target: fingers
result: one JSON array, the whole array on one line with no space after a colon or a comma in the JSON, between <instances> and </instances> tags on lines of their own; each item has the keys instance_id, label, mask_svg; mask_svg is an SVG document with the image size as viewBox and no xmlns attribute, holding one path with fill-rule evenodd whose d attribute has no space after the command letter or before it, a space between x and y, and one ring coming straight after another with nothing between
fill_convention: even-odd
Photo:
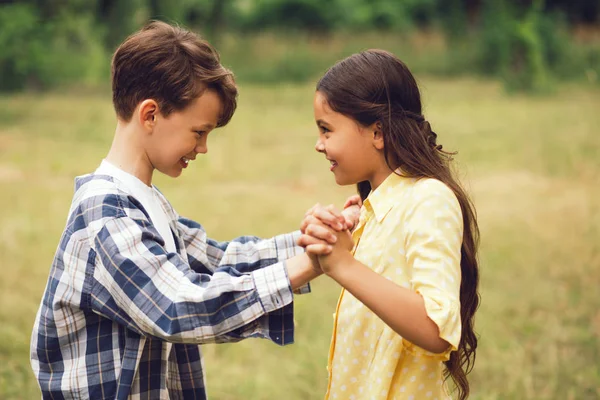
<instances>
[{"instance_id":1,"label":"fingers","mask_svg":"<svg viewBox=\"0 0 600 400\"><path fill-rule=\"evenodd\" d=\"M299 246L304 247L307 252L312 255L325 255L330 254L333 249L328 243L309 235L303 235L298 239L297 243Z\"/></svg>"},{"instance_id":2,"label":"fingers","mask_svg":"<svg viewBox=\"0 0 600 400\"><path fill-rule=\"evenodd\" d=\"M304 219L301 224L301 230L304 234L307 226L312 223L320 222L338 231L345 230L345 217L332 205L325 207L317 204L307 211Z\"/></svg>"},{"instance_id":3,"label":"fingers","mask_svg":"<svg viewBox=\"0 0 600 400\"><path fill-rule=\"evenodd\" d=\"M307 211L304 219L301 224L301 232L304 234L308 225L314 224L318 221L328 226L337 231L352 229L357 225L360 214L360 207L362 203L360 196L355 195L348 198L345 205L345 209L341 212L336 209L334 205L323 206L318 203Z\"/></svg>"},{"instance_id":4,"label":"fingers","mask_svg":"<svg viewBox=\"0 0 600 400\"><path fill-rule=\"evenodd\" d=\"M335 244L337 241L337 236L335 231L323 224L320 220L312 216L308 216L310 217L306 217L301 226L302 237L312 237L318 240L332 244ZM312 244L311 242L306 244Z\"/></svg>"},{"instance_id":5,"label":"fingers","mask_svg":"<svg viewBox=\"0 0 600 400\"><path fill-rule=\"evenodd\" d=\"M361 195L356 194L349 197L348 198L344 204L343 209L344 207L344 209L354 205L358 206L359 208L362 207L362 200L360 196Z\"/></svg>"},{"instance_id":6,"label":"fingers","mask_svg":"<svg viewBox=\"0 0 600 400\"><path fill-rule=\"evenodd\" d=\"M346 229L352 230L358 223L358 222L360 218L360 208L356 205L351 205L350 207L346 208L342 211L342 214L345 218Z\"/></svg>"},{"instance_id":7,"label":"fingers","mask_svg":"<svg viewBox=\"0 0 600 400\"><path fill-rule=\"evenodd\" d=\"M343 215L332 205L325 207L319 207L314 209L311 215L319 219L323 223L336 230L344 230L344 223L345 219Z\"/></svg>"},{"instance_id":8,"label":"fingers","mask_svg":"<svg viewBox=\"0 0 600 400\"><path fill-rule=\"evenodd\" d=\"M331 246L326 245L322 244L314 244L306 247L306 252L313 255L317 255L322 256L329 255L332 251L332 250Z\"/></svg>"},{"instance_id":9,"label":"fingers","mask_svg":"<svg viewBox=\"0 0 600 400\"><path fill-rule=\"evenodd\" d=\"M305 234L306 235L301 235L297 242L298 245L305 248L308 246L318 244L322 244L326 246L331 246L331 244L324 240L319 239L313 236Z\"/></svg>"},{"instance_id":10,"label":"fingers","mask_svg":"<svg viewBox=\"0 0 600 400\"><path fill-rule=\"evenodd\" d=\"M357 223L357 221L355 218L351 217L346 217L345 222L345 229L351 231L354 229Z\"/></svg>"},{"instance_id":11,"label":"fingers","mask_svg":"<svg viewBox=\"0 0 600 400\"><path fill-rule=\"evenodd\" d=\"M312 215L313 212L316 208L321 207L320 203L317 203L309 209L305 214L305 216Z\"/></svg>"},{"instance_id":12,"label":"fingers","mask_svg":"<svg viewBox=\"0 0 600 400\"><path fill-rule=\"evenodd\" d=\"M306 232L306 228L311 224L317 224L317 225L321 223L319 219L311 215L309 215L305 217L301 224L300 230L304 235Z\"/></svg>"},{"instance_id":13,"label":"fingers","mask_svg":"<svg viewBox=\"0 0 600 400\"><path fill-rule=\"evenodd\" d=\"M336 232L319 222L320 223L312 223L307 226L305 230L305 234L313 237L320 240L325 241L331 244L335 244L337 241L337 237Z\"/></svg>"}]
</instances>

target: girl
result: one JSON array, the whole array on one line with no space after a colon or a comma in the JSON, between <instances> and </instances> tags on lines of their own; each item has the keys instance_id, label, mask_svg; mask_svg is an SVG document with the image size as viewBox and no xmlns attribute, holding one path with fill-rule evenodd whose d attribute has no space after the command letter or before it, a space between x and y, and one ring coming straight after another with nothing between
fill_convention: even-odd
<instances>
[{"instance_id":1,"label":"girl","mask_svg":"<svg viewBox=\"0 0 600 400\"><path fill-rule=\"evenodd\" d=\"M334 327L328 363L329 379L326 399L447 399L446 378L451 377L461 400L469 395L469 384L465 375L473 368L477 343L473 318L479 304L477 251L478 231L474 209L468 197L451 173L451 154L443 151L423 114L419 90L413 76L404 64L392 54L379 50L370 50L352 56L334 65L318 82L314 103L315 119L320 131L315 149L326 157L337 183L341 185L356 184L363 203L359 222L351 235L346 231L338 232L330 222L340 213L329 207L316 206L308 212L302 224L303 235L299 241L311 256L317 258L324 273L343 287L334 318ZM316 237L324 237L326 230L338 236L334 246L316 242Z\"/></svg>"}]
</instances>

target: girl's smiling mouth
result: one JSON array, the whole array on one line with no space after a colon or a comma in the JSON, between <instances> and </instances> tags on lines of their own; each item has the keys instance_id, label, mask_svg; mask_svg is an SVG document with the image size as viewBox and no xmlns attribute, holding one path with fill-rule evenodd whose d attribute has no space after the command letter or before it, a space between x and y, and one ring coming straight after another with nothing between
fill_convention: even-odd
<instances>
[{"instance_id":1,"label":"girl's smiling mouth","mask_svg":"<svg viewBox=\"0 0 600 400\"><path fill-rule=\"evenodd\" d=\"M330 171L333 171L337 166L338 165L336 161L332 160L327 158L327 159L330 163L331 164L330 167Z\"/></svg>"}]
</instances>

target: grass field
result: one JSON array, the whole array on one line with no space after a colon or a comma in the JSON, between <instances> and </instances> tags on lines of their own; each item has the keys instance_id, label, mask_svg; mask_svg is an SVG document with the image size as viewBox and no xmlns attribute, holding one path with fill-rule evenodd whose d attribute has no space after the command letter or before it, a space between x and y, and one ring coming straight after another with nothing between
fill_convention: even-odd
<instances>
[{"instance_id":1,"label":"grass field","mask_svg":"<svg viewBox=\"0 0 600 400\"><path fill-rule=\"evenodd\" d=\"M499 84L468 79L451 81L424 79L422 83L427 115L446 150L460 150L457 159L460 176L474 197L482 232L481 258L481 305L476 324L481 337L476 367L471 376L473 399L600 399L600 91L578 87L564 87L551 97L507 97ZM94 170L108 149L115 123L108 93L57 93L39 97L34 94L0 98L0 366L0 400L40 398L29 365L29 341L33 320L68 210L75 176ZM312 85L263 88L242 85L239 110L230 125L210 136L208 155L199 158L177 181L159 177L155 181L181 214L200 221L214 239L224 239L244 234L268 236L297 228L305 210L317 201L341 203L354 189L336 187L325 160L313 150L317 132L312 119ZM296 304L297 344L283 348L261 340L205 347L210 399L222 400L245 399L321 399L326 387L326 359L338 287L323 276L314 282L312 295L299 297Z\"/></svg>"}]
</instances>

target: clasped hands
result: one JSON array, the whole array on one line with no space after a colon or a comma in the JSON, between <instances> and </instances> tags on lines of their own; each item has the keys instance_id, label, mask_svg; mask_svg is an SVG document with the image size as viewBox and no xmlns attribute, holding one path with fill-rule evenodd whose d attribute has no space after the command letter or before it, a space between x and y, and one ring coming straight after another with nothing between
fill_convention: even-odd
<instances>
[{"instance_id":1,"label":"clasped hands","mask_svg":"<svg viewBox=\"0 0 600 400\"><path fill-rule=\"evenodd\" d=\"M309 257L316 272L330 275L352 258L353 241L350 233L358 223L362 202L359 195L355 195L348 198L345 203L342 211L337 210L333 205L325 206L317 204L307 211L301 225L301 236L298 241L298 245L305 248L306 253Z\"/></svg>"}]
</instances>

